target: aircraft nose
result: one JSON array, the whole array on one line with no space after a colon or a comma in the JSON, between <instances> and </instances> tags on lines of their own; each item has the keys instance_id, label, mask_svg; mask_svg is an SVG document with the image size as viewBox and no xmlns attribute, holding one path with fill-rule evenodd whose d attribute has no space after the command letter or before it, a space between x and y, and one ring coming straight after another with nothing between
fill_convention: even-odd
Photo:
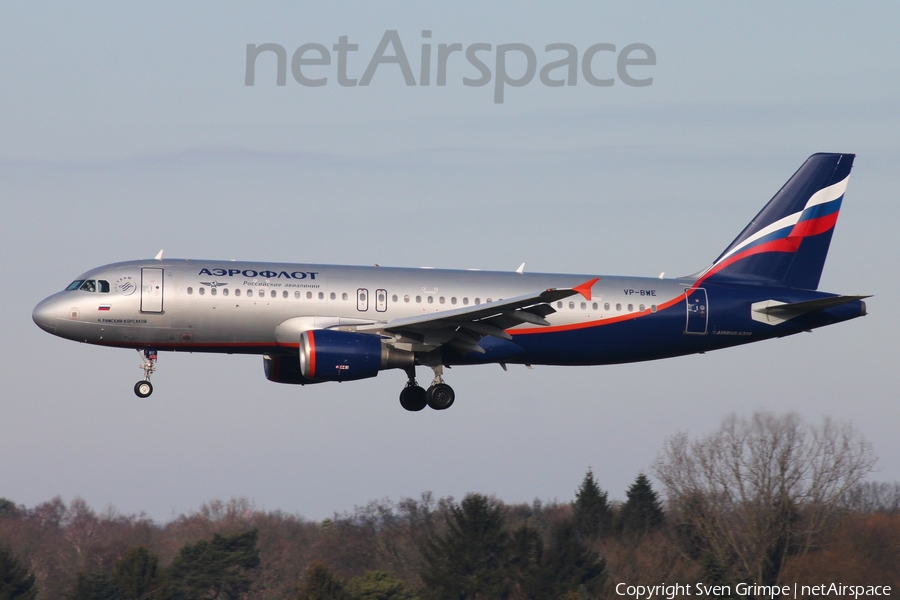
<instances>
[{"instance_id":1,"label":"aircraft nose","mask_svg":"<svg viewBox=\"0 0 900 600\"><path fill-rule=\"evenodd\" d=\"M58 311L56 305L55 299L51 298L47 298L39 303L34 309L32 315L33 320L38 327L52 334L55 334L56 328L57 315Z\"/></svg>"}]
</instances>

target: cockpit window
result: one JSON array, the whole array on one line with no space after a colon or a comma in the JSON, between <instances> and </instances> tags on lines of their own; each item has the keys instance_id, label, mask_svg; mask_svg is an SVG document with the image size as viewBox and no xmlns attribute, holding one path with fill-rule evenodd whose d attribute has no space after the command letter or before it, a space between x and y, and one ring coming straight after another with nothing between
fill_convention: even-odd
<instances>
[{"instance_id":1,"label":"cockpit window","mask_svg":"<svg viewBox=\"0 0 900 600\"><path fill-rule=\"evenodd\" d=\"M84 281L85 280L76 280L71 283L66 289L66 291L71 291L79 289L79 288Z\"/></svg>"},{"instance_id":2,"label":"cockpit window","mask_svg":"<svg viewBox=\"0 0 900 600\"><path fill-rule=\"evenodd\" d=\"M109 293L110 291L110 285L108 281L104 280L98 280L99 291L102 293Z\"/></svg>"},{"instance_id":3,"label":"cockpit window","mask_svg":"<svg viewBox=\"0 0 900 600\"><path fill-rule=\"evenodd\" d=\"M92 292L96 292L96 282L93 280L85 280L79 289L82 291Z\"/></svg>"}]
</instances>

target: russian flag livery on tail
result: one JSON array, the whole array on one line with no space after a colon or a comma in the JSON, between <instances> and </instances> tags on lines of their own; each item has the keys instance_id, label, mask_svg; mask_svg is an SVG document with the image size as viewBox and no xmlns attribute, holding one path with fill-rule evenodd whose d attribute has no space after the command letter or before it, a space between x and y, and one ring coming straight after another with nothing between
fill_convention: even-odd
<instances>
[{"instance_id":1,"label":"russian flag livery on tail","mask_svg":"<svg viewBox=\"0 0 900 600\"><path fill-rule=\"evenodd\" d=\"M834 229L848 182L854 155L821 153L811 156L703 275L703 279L753 279L794 288L813 290L817 289Z\"/></svg>"},{"instance_id":2,"label":"russian flag livery on tail","mask_svg":"<svg viewBox=\"0 0 900 600\"><path fill-rule=\"evenodd\" d=\"M265 376L272 382L301 385L369 379L390 368L406 374L399 401L405 410L445 409L454 403L455 392L443 379L444 366L488 364L509 365L601 365L651 360L698 353L800 333L866 315L865 295L838 295L817 290L854 159L852 154L821 153L811 156L708 268L693 276L664 279L586 274L525 273L523 265L509 272L172 259L163 259L162 251L153 259L116 263L91 269L35 307L32 318L41 329L62 338L99 345L139 350L145 377L133 387L139 397L148 397L154 388L149 381L160 351L239 353L262 355ZM415 380L418 366L432 370L434 378L426 389Z\"/></svg>"}]
</instances>

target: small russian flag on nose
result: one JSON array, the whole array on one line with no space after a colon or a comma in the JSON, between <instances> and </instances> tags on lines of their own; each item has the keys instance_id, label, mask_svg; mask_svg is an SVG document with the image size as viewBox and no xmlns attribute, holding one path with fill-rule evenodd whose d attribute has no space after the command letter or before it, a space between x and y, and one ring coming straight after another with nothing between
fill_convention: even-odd
<instances>
[{"instance_id":1,"label":"small russian flag on nose","mask_svg":"<svg viewBox=\"0 0 900 600\"><path fill-rule=\"evenodd\" d=\"M99 305L98 310L99 311L109 311L111 307L111 305Z\"/></svg>"}]
</instances>

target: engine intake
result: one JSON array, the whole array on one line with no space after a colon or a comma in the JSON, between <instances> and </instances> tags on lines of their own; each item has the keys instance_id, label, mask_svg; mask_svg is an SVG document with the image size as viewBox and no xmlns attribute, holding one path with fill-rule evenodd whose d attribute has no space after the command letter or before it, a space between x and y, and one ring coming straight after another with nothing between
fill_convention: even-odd
<instances>
[{"instance_id":1,"label":"engine intake","mask_svg":"<svg viewBox=\"0 0 900 600\"><path fill-rule=\"evenodd\" d=\"M414 353L395 349L382 343L381 338L375 335L323 329L303 331L299 345L300 353L300 373L304 378L315 381L348 381L375 377L382 369L410 367L414 365Z\"/></svg>"}]
</instances>

